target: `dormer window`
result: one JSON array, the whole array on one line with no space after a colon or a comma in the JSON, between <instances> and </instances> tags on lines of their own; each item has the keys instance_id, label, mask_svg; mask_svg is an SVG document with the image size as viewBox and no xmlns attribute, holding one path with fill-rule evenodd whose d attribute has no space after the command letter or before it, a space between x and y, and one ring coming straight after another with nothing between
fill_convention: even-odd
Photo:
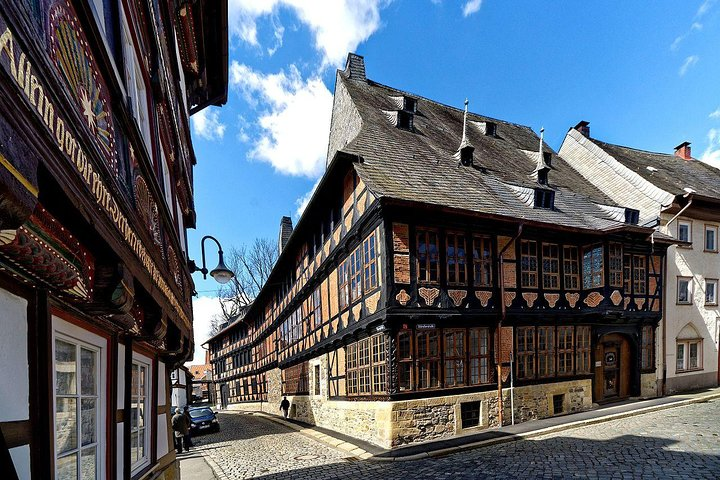
<instances>
[{"instance_id":1,"label":"dormer window","mask_svg":"<svg viewBox=\"0 0 720 480\"><path fill-rule=\"evenodd\" d=\"M548 167L551 167L552 165L552 153L550 152L543 152L543 159L545 163Z\"/></svg>"},{"instance_id":2,"label":"dormer window","mask_svg":"<svg viewBox=\"0 0 720 480\"><path fill-rule=\"evenodd\" d=\"M405 111L398 111L397 116L397 127L408 130L413 130L413 114Z\"/></svg>"},{"instance_id":3,"label":"dormer window","mask_svg":"<svg viewBox=\"0 0 720 480\"><path fill-rule=\"evenodd\" d=\"M537 172L538 178L538 183L542 185L547 185L548 183L548 170L546 169L542 169Z\"/></svg>"},{"instance_id":4,"label":"dormer window","mask_svg":"<svg viewBox=\"0 0 720 480\"><path fill-rule=\"evenodd\" d=\"M639 211L634 209L629 208L625 208L625 223L635 225L637 225L639 221Z\"/></svg>"},{"instance_id":5,"label":"dormer window","mask_svg":"<svg viewBox=\"0 0 720 480\"><path fill-rule=\"evenodd\" d=\"M488 136L496 136L497 132L497 124L493 122L486 122L485 129L485 135Z\"/></svg>"},{"instance_id":6,"label":"dormer window","mask_svg":"<svg viewBox=\"0 0 720 480\"><path fill-rule=\"evenodd\" d=\"M534 207L537 208L550 209L550 210L554 209L554 199L555 191L537 188L535 190Z\"/></svg>"},{"instance_id":7,"label":"dormer window","mask_svg":"<svg viewBox=\"0 0 720 480\"><path fill-rule=\"evenodd\" d=\"M468 145L460 149L460 161L463 166L469 166L473 164L474 152L474 147Z\"/></svg>"},{"instance_id":8,"label":"dormer window","mask_svg":"<svg viewBox=\"0 0 720 480\"><path fill-rule=\"evenodd\" d=\"M403 96L403 110L407 112L415 113L417 110L417 100L411 97L409 97L405 96L404 98Z\"/></svg>"}]
</instances>

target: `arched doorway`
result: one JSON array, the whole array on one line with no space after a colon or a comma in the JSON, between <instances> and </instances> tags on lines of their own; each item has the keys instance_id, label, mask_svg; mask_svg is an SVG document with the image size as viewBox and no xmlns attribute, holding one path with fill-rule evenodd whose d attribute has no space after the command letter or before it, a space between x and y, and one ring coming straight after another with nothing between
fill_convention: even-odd
<instances>
[{"instance_id":1,"label":"arched doorway","mask_svg":"<svg viewBox=\"0 0 720 480\"><path fill-rule=\"evenodd\" d=\"M632 358L630 344L626 336L616 333L601 336L595 348L595 375L594 396L595 402L610 401L625 398L630 395Z\"/></svg>"}]
</instances>

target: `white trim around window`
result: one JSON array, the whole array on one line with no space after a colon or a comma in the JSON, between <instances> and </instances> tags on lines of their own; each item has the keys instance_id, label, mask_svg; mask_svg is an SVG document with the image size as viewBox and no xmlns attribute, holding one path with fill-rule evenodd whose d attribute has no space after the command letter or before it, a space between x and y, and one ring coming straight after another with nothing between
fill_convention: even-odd
<instances>
[{"instance_id":1,"label":"white trim around window","mask_svg":"<svg viewBox=\"0 0 720 480\"><path fill-rule=\"evenodd\" d=\"M130 449L131 465L131 476L135 475L150 464L152 403L152 359L133 351L132 372L130 381L131 395L131 438L130 445L125 446Z\"/></svg>"},{"instance_id":2,"label":"white trim around window","mask_svg":"<svg viewBox=\"0 0 720 480\"><path fill-rule=\"evenodd\" d=\"M693 296L693 281L692 277L677 277L677 292L676 303L679 305L687 305L692 304Z\"/></svg>"},{"instance_id":3,"label":"white trim around window","mask_svg":"<svg viewBox=\"0 0 720 480\"><path fill-rule=\"evenodd\" d=\"M702 361L703 353L702 349L703 341L702 339L692 339L690 340L677 340L676 345L676 373L701 370L703 369Z\"/></svg>"},{"instance_id":4,"label":"white trim around window","mask_svg":"<svg viewBox=\"0 0 720 480\"><path fill-rule=\"evenodd\" d=\"M682 241L686 241L687 242L692 243L692 222L687 220L678 220L677 225L677 238ZM691 246L686 247L691 249Z\"/></svg>"},{"instance_id":5,"label":"white trim around window","mask_svg":"<svg viewBox=\"0 0 720 480\"><path fill-rule=\"evenodd\" d=\"M710 225L706 224L704 230L704 251L709 252L718 253L718 226L714 225Z\"/></svg>"},{"instance_id":6,"label":"white trim around window","mask_svg":"<svg viewBox=\"0 0 720 480\"><path fill-rule=\"evenodd\" d=\"M52 350L53 360L53 433L55 456L55 477L75 479L105 479L106 422L107 384L106 378L108 343L106 339L59 318L53 316Z\"/></svg>"},{"instance_id":7,"label":"white trim around window","mask_svg":"<svg viewBox=\"0 0 720 480\"><path fill-rule=\"evenodd\" d=\"M717 289L718 285L718 279L705 279L705 305L718 305L718 293Z\"/></svg>"}]
</instances>

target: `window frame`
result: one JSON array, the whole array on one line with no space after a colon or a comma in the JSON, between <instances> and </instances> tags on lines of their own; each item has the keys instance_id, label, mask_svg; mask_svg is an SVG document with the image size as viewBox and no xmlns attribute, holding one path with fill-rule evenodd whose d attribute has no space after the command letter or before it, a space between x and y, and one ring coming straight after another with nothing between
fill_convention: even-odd
<instances>
[{"instance_id":1,"label":"window frame","mask_svg":"<svg viewBox=\"0 0 720 480\"><path fill-rule=\"evenodd\" d=\"M536 371L538 378L552 378L556 376L556 368L555 361L556 355L555 330L555 326L537 326L536 329L537 334L536 345L537 358L536 363Z\"/></svg>"},{"instance_id":2,"label":"window frame","mask_svg":"<svg viewBox=\"0 0 720 480\"><path fill-rule=\"evenodd\" d=\"M378 333L347 345L345 349L346 377L346 394L350 397L370 397L376 395L384 395L387 391L387 341L384 333Z\"/></svg>"},{"instance_id":3,"label":"window frame","mask_svg":"<svg viewBox=\"0 0 720 480\"><path fill-rule=\"evenodd\" d=\"M492 365L491 350L491 333L489 327L473 327L467 329L467 336L468 346L467 351L468 365L467 369L468 375L467 381L470 386L490 384L494 379L493 374L494 370ZM478 382L473 382L473 362L477 360L477 374ZM477 353L473 354L473 332L477 332ZM483 376L483 363L485 363L485 372Z\"/></svg>"},{"instance_id":4,"label":"window frame","mask_svg":"<svg viewBox=\"0 0 720 480\"><path fill-rule=\"evenodd\" d=\"M602 288L605 286L605 282L604 275L605 271L604 258L604 246L601 244L595 244L583 248L582 263L582 290L588 290ZM595 258L600 258L600 266L599 270L595 270ZM586 269L586 257L589 253L589 262L590 270ZM599 285L594 282L596 277L600 279ZM590 278L589 285L586 281L586 276Z\"/></svg>"},{"instance_id":5,"label":"window frame","mask_svg":"<svg viewBox=\"0 0 720 480\"><path fill-rule=\"evenodd\" d=\"M467 236L464 232L448 231L445 235L445 250L446 280L448 285L458 286L467 285L467 263L468 259L467 252ZM460 250L460 243L462 243L462 255L459 254ZM453 254L450 253L451 246L453 249ZM455 263L451 267L451 260ZM451 273L454 277L451 281Z\"/></svg>"},{"instance_id":6,"label":"window frame","mask_svg":"<svg viewBox=\"0 0 720 480\"><path fill-rule=\"evenodd\" d=\"M417 277L418 283L435 285L439 283L440 275L440 237L437 229L421 228L416 229L416 240L415 253L417 269L416 273ZM428 246L431 245L430 239L433 235L435 240L434 247L435 245L434 263L433 256L428 250ZM422 255L423 259L421 260L420 246L421 244L420 239L422 235L423 243L426 247L426 252ZM435 277L433 280L433 272ZM435 265L433 268L433 262Z\"/></svg>"},{"instance_id":7,"label":"window frame","mask_svg":"<svg viewBox=\"0 0 720 480\"><path fill-rule=\"evenodd\" d=\"M632 291L633 295L648 295L647 288L647 264L648 266L647 256L643 255L632 255Z\"/></svg>"},{"instance_id":8,"label":"window frame","mask_svg":"<svg viewBox=\"0 0 720 480\"><path fill-rule=\"evenodd\" d=\"M378 273L378 244L376 236L376 232L372 232L363 242L362 252L363 251L362 259L363 263L362 267L363 271L363 287L365 295L379 288Z\"/></svg>"},{"instance_id":9,"label":"window frame","mask_svg":"<svg viewBox=\"0 0 720 480\"><path fill-rule=\"evenodd\" d=\"M560 278L561 274L560 269L560 250L561 246L559 244L543 242L541 246L541 264L542 276L543 290L560 290ZM555 279L555 286L546 286L546 279L550 280ZM556 266L554 273L550 267L550 271L546 271L546 258L548 267ZM552 249L555 248L555 257L552 256ZM546 246L550 255L546 256Z\"/></svg>"},{"instance_id":10,"label":"window frame","mask_svg":"<svg viewBox=\"0 0 720 480\"><path fill-rule=\"evenodd\" d=\"M82 450L95 448L96 478L104 478L105 456L104 440L106 436L107 412L107 357L109 350L108 340L81 327L53 315L52 319L52 404L53 410L52 423L53 453L55 470L53 475L57 475L58 458L78 454L76 461L78 479L81 474ZM56 345L57 340L75 345L76 359L75 373L76 377L76 394L61 395L61 398L75 398L79 400L76 404L76 447L64 452L65 455L58 455L57 446L57 388ZM82 395L82 376L80 371L82 359L80 355L83 348L95 352L96 357L96 393L92 395ZM82 398L92 397L96 400L95 442L82 446Z\"/></svg>"},{"instance_id":11,"label":"window frame","mask_svg":"<svg viewBox=\"0 0 720 480\"><path fill-rule=\"evenodd\" d=\"M592 358L592 330L591 326L585 325L578 325L575 329L575 371L576 375L584 375L593 373Z\"/></svg>"},{"instance_id":12,"label":"window frame","mask_svg":"<svg viewBox=\"0 0 720 480\"><path fill-rule=\"evenodd\" d=\"M575 327L565 325L556 327L557 333L556 351L557 359L556 372L557 376L570 376L574 374L575 358ZM569 362L569 369L568 366L568 360Z\"/></svg>"},{"instance_id":13,"label":"window frame","mask_svg":"<svg viewBox=\"0 0 720 480\"><path fill-rule=\"evenodd\" d=\"M676 373L684 373L704 370L703 361L703 339L692 339L676 340ZM696 346L697 366L693 367L690 366L690 351L692 346ZM684 352L681 366L679 360L679 347L683 346Z\"/></svg>"},{"instance_id":14,"label":"window frame","mask_svg":"<svg viewBox=\"0 0 720 480\"><path fill-rule=\"evenodd\" d=\"M493 284L493 275L492 260L493 256L492 249L492 238L487 236L479 235L472 235L473 283L474 287L491 287ZM487 274L487 283L482 278L484 273ZM486 251L489 254L485 256Z\"/></svg>"},{"instance_id":15,"label":"window frame","mask_svg":"<svg viewBox=\"0 0 720 480\"><path fill-rule=\"evenodd\" d=\"M441 355L443 364L443 379L442 383L444 387L449 388L459 387L467 385L467 350L466 346L467 336L467 328L448 328L442 330L443 355ZM450 383L448 374L449 370L453 373L452 377L453 383ZM450 337L452 344L450 350L448 342ZM456 354L459 347L460 354ZM448 352L452 350L452 355Z\"/></svg>"},{"instance_id":16,"label":"window frame","mask_svg":"<svg viewBox=\"0 0 720 480\"><path fill-rule=\"evenodd\" d=\"M718 279L706 278L705 281L705 305L712 306L718 306ZM708 285L713 285L713 298L710 302L708 299Z\"/></svg>"},{"instance_id":17,"label":"window frame","mask_svg":"<svg viewBox=\"0 0 720 480\"><path fill-rule=\"evenodd\" d=\"M342 261L338 267L338 298L339 310L341 311L349 307L351 302L350 297L350 262L351 264L350 255L344 260Z\"/></svg>"},{"instance_id":18,"label":"window frame","mask_svg":"<svg viewBox=\"0 0 720 480\"><path fill-rule=\"evenodd\" d=\"M401 392L414 390L415 386L414 361L414 345L415 341L414 334L412 329L402 329L397 332L396 339L397 343L398 369L398 390ZM402 356L402 351L400 347L401 343L401 336L407 336L408 352L407 356ZM401 379L401 371L408 371L408 381L407 386L403 386Z\"/></svg>"},{"instance_id":19,"label":"window frame","mask_svg":"<svg viewBox=\"0 0 720 480\"><path fill-rule=\"evenodd\" d=\"M144 396L144 404L145 420L143 428L144 456L140 458L134 463L131 462L131 475L133 476L151 463L151 441L152 419L152 406L154 401L152 389L152 378L153 360L137 351L132 351L132 369L137 363L139 372L139 366L144 366L146 374L145 380L145 395L137 395L138 400ZM132 433L136 431L139 432L142 427L132 428L132 421L130 430L132 438ZM131 404L134 397L131 390Z\"/></svg>"},{"instance_id":20,"label":"window frame","mask_svg":"<svg viewBox=\"0 0 720 480\"><path fill-rule=\"evenodd\" d=\"M362 254L361 249L359 246L349 255L350 263L350 302L351 304L362 298L363 294L362 288L363 284L362 273L363 273Z\"/></svg>"},{"instance_id":21,"label":"window frame","mask_svg":"<svg viewBox=\"0 0 720 480\"><path fill-rule=\"evenodd\" d=\"M692 235L692 221L688 220L680 220L680 218L677 222L676 233L676 238L681 241L690 243L687 246L683 245L682 248L692 248L692 242L693 244ZM688 237L686 240L682 239L680 234L681 226L687 227L688 233Z\"/></svg>"},{"instance_id":22,"label":"window frame","mask_svg":"<svg viewBox=\"0 0 720 480\"><path fill-rule=\"evenodd\" d=\"M676 305L693 305L693 281L692 277L678 276L676 284ZM680 296L681 288L681 284L682 280L687 282L687 287L685 290L687 294L687 300L681 302Z\"/></svg>"},{"instance_id":23,"label":"window frame","mask_svg":"<svg viewBox=\"0 0 720 480\"><path fill-rule=\"evenodd\" d=\"M523 326L516 328L516 351L515 355L516 365L516 378L519 380L532 379L536 378L537 363L535 357L537 344L535 338L535 326ZM521 337L521 332L523 332L522 336L523 340L522 345L520 341Z\"/></svg>"},{"instance_id":24,"label":"window frame","mask_svg":"<svg viewBox=\"0 0 720 480\"><path fill-rule=\"evenodd\" d=\"M718 226L711 224L705 224L704 229L703 241L704 251L712 253L718 253ZM708 248L708 233L712 231L713 237L713 241L714 245L713 248Z\"/></svg>"},{"instance_id":25,"label":"window frame","mask_svg":"<svg viewBox=\"0 0 720 480\"><path fill-rule=\"evenodd\" d=\"M641 370L645 371L654 370L655 368L655 342L654 338L655 334L654 328L650 325L643 325L641 332Z\"/></svg>"},{"instance_id":26,"label":"window frame","mask_svg":"<svg viewBox=\"0 0 720 480\"><path fill-rule=\"evenodd\" d=\"M442 363L441 344L442 339L441 334L441 329L434 328L430 329L417 329L414 334L415 344L415 353L416 384L415 386L417 390L427 390L441 388L442 384L442 371L441 367ZM436 344L436 351L434 355L431 354L432 337L434 336ZM425 336L423 342L426 355L421 356L421 336ZM435 383L432 383L432 372L434 366L436 377Z\"/></svg>"},{"instance_id":27,"label":"window frame","mask_svg":"<svg viewBox=\"0 0 720 480\"><path fill-rule=\"evenodd\" d=\"M608 262L609 284L610 287L615 287L622 288L624 283L624 265L623 244L612 242L608 244Z\"/></svg>"},{"instance_id":28,"label":"window frame","mask_svg":"<svg viewBox=\"0 0 720 480\"><path fill-rule=\"evenodd\" d=\"M537 241L533 240L521 240L520 245L520 263L521 279L520 286L523 288L528 288L537 289L538 285L539 267ZM534 256L531 250L531 243L534 247ZM532 267L533 261L534 259L534 270ZM534 277L534 283L531 281Z\"/></svg>"},{"instance_id":29,"label":"window frame","mask_svg":"<svg viewBox=\"0 0 720 480\"><path fill-rule=\"evenodd\" d=\"M563 278L565 290L574 291L579 291L581 288L581 282L580 251L579 247L571 245L563 245ZM572 258L572 252L574 251L575 258ZM571 285L574 279L575 286Z\"/></svg>"}]
</instances>

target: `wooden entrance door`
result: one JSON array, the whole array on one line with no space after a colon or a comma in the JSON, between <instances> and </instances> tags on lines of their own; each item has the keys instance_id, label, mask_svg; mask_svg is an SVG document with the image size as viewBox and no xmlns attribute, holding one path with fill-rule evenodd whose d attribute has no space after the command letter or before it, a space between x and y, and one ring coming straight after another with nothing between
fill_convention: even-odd
<instances>
[{"instance_id":1,"label":"wooden entrance door","mask_svg":"<svg viewBox=\"0 0 720 480\"><path fill-rule=\"evenodd\" d=\"M220 388L221 400L221 407L222 409L226 409L228 405L229 395L229 389L227 384L221 384Z\"/></svg>"},{"instance_id":2,"label":"wooden entrance door","mask_svg":"<svg viewBox=\"0 0 720 480\"><path fill-rule=\"evenodd\" d=\"M609 334L601 337L595 349L595 375L594 400L599 402L625 398L630 394L631 355L629 341L621 334Z\"/></svg>"}]
</instances>

